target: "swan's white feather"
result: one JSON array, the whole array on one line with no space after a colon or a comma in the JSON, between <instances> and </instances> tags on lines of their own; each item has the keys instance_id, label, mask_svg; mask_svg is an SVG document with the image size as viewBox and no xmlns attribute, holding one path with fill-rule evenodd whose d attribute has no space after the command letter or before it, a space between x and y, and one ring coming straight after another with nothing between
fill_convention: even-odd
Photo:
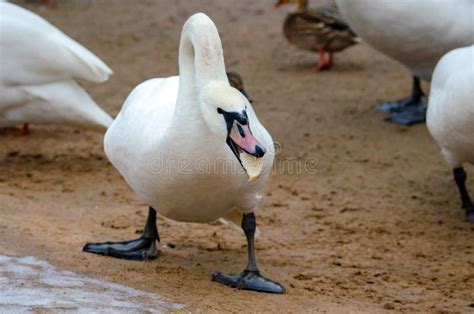
<instances>
[{"instance_id":1,"label":"swan's white feather","mask_svg":"<svg viewBox=\"0 0 474 314\"><path fill-rule=\"evenodd\" d=\"M474 46L455 49L444 56L437 65L434 72L431 87L427 116L427 125L430 132L439 145L445 158L452 168L460 167L463 162L474 163L474 50Z\"/></svg>"},{"instance_id":2,"label":"swan's white feather","mask_svg":"<svg viewBox=\"0 0 474 314\"><path fill-rule=\"evenodd\" d=\"M87 93L73 80L82 79L94 82L102 82L107 80L112 71L107 65L91 52L70 38L44 19L37 15L16 5L5 2L0 2L0 127L13 126L19 123L42 123L73 124L93 129L102 130L110 125L112 118L101 109L97 105Z\"/></svg>"},{"instance_id":3,"label":"swan's white feather","mask_svg":"<svg viewBox=\"0 0 474 314\"><path fill-rule=\"evenodd\" d=\"M41 17L27 10L15 5L6 2L0 4L0 47L1 51L0 66L4 74L0 77L5 84L39 84L58 80L76 78L96 82L105 82L113 72L108 66L90 51L66 35L57 28Z\"/></svg>"},{"instance_id":4,"label":"swan's white feather","mask_svg":"<svg viewBox=\"0 0 474 314\"><path fill-rule=\"evenodd\" d=\"M14 97L19 100L12 105L6 105L0 104L0 127L5 127L17 125L25 122L38 123L64 123L94 130L101 131L112 123L113 119L95 104L91 97L73 80L62 80L40 85L21 85L6 89L9 92L0 93L2 96L8 96L10 100ZM25 97L29 98L25 102Z\"/></svg>"},{"instance_id":5,"label":"swan's white feather","mask_svg":"<svg viewBox=\"0 0 474 314\"><path fill-rule=\"evenodd\" d=\"M470 0L435 1L409 0L337 0L337 4L346 21L357 34L373 47L405 65L416 76L429 81L436 64L443 55L453 49L470 45L474 43L473 21L474 1Z\"/></svg>"}]
</instances>

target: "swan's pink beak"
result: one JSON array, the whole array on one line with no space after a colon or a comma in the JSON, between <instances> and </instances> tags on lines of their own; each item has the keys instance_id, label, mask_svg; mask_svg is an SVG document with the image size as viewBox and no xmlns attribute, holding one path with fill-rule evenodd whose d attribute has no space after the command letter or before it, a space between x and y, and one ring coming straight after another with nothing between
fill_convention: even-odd
<instances>
[{"instance_id":1,"label":"swan's pink beak","mask_svg":"<svg viewBox=\"0 0 474 314\"><path fill-rule=\"evenodd\" d=\"M248 123L244 125L241 124L234 119L232 127L230 131L229 136L233 143L246 153L258 158L263 157L266 152L265 148L259 142L253 135L249 127Z\"/></svg>"}]
</instances>

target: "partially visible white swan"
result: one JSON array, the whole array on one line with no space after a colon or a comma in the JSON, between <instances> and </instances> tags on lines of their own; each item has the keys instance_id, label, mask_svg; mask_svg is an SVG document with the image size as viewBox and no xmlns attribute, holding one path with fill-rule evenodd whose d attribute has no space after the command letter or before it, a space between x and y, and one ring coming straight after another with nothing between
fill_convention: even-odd
<instances>
[{"instance_id":1,"label":"partially visible white swan","mask_svg":"<svg viewBox=\"0 0 474 314\"><path fill-rule=\"evenodd\" d=\"M433 70L436 64L443 55L453 49L474 44L474 1L468 0L434 1L400 0L337 0L337 4L346 21L357 34L373 47L405 65L414 77L412 95L405 99L387 103L379 107L383 111L402 111L408 109L406 113L392 115L392 121L404 124L412 124L424 121L425 113L425 105L419 79L430 81Z\"/></svg>"},{"instance_id":2,"label":"partially visible white swan","mask_svg":"<svg viewBox=\"0 0 474 314\"><path fill-rule=\"evenodd\" d=\"M94 54L70 38L40 16L13 4L0 1L0 127L7 127L23 123L54 124L69 124L96 130L104 130L110 125L113 119L97 105L74 79L81 79L94 82L105 82L113 71Z\"/></svg>"},{"instance_id":3,"label":"partially visible white swan","mask_svg":"<svg viewBox=\"0 0 474 314\"><path fill-rule=\"evenodd\" d=\"M208 222L223 216L236 207L243 211L242 227L247 237L249 253L247 268L241 274L233 275L214 273L213 280L234 287L252 290L279 293L285 292L283 286L261 276L256 265L254 251L255 217L253 213L261 198L260 192L267 181L274 158L272 138L259 121L251 105L245 96L230 85L226 76L222 47L216 26L205 14L199 13L189 18L183 27L179 53L179 76L151 79L137 86L128 97L121 111L106 133L104 144L106 154L141 200L150 206L146 227L142 237L132 241L86 244L84 251L128 259L140 259L153 258L159 255L154 244L159 238L155 220L157 211L167 217L178 221L197 222Z\"/></svg>"},{"instance_id":4,"label":"partially visible white swan","mask_svg":"<svg viewBox=\"0 0 474 314\"><path fill-rule=\"evenodd\" d=\"M432 136L438 143L445 158L451 167L461 195L462 205L466 212L466 218L474 223L474 206L465 187L466 175L462 165L468 163L474 164L474 46L455 49L444 56L435 68L432 81L427 116L427 125Z\"/></svg>"}]
</instances>

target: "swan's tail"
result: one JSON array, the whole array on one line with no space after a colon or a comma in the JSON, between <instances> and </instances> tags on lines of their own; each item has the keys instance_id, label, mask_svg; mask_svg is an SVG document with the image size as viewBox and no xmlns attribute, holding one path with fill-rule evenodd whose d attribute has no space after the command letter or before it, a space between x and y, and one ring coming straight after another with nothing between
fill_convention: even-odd
<instances>
[{"instance_id":1,"label":"swan's tail","mask_svg":"<svg viewBox=\"0 0 474 314\"><path fill-rule=\"evenodd\" d=\"M25 121L33 123L44 123L67 124L78 126L97 131L103 132L110 126L113 121L112 117L99 107L89 95L73 80L66 80L43 85L31 86L26 86L22 88L34 98L34 104L35 108L31 108L31 111L36 113L32 121Z\"/></svg>"},{"instance_id":2,"label":"swan's tail","mask_svg":"<svg viewBox=\"0 0 474 314\"><path fill-rule=\"evenodd\" d=\"M38 15L19 6L9 3L0 1L1 6L0 11L2 26L6 30L2 34L2 48L8 48L3 61L24 67L22 71L27 73L31 83L45 82L50 79L54 80L70 78L78 78L94 82L105 82L113 71L97 56L79 43L69 37L53 25ZM40 77L45 80L34 80L35 77Z\"/></svg>"},{"instance_id":3,"label":"swan's tail","mask_svg":"<svg viewBox=\"0 0 474 314\"><path fill-rule=\"evenodd\" d=\"M79 78L98 83L107 81L109 77L113 72L102 60L89 50L69 37L62 34L61 39L63 42L65 48L79 61L81 66L74 67L79 72L80 76Z\"/></svg>"}]
</instances>

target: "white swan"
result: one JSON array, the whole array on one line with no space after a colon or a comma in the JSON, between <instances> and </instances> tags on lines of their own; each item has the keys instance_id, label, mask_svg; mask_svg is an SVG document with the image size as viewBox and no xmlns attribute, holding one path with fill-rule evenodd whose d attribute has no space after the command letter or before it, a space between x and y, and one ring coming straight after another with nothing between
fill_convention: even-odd
<instances>
[{"instance_id":1,"label":"white swan","mask_svg":"<svg viewBox=\"0 0 474 314\"><path fill-rule=\"evenodd\" d=\"M109 67L91 52L67 36L58 29L36 14L8 2L0 2L0 127L6 127L24 123L33 123L44 124L48 123L65 124L70 124L97 130L105 130L113 120L107 113L100 109L87 93L74 80L81 79L94 82L105 82L112 73Z\"/></svg>"},{"instance_id":2,"label":"white swan","mask_svg":"<svg viewBox=\"0 0 474 314\"><path fill-rule=\"evenodd\" d=\"M455 49L444 56L439 62L435 69L432 81L427 114L427 125L430 132L441 148L442 153L453 170L454 177L459 189L462 202L462 206L465 210L467 219L474 222L474 207L465 186L466 174L462 166L464 162L474 164L474 46Z\"/></svg>"},{"instance_id":3,"label":"white swan","mask_svg":"<svg viewBox=\"0 0 474 314\"><path fill-rule=\"evenodd\" d=\"M390 117L393 122L410 125L424 121L426 108L424 101L419 79L430 81L433 69L438 61L444 54L453 49L470 45L474 43L473 23L474 1L469 0L436 1L394 0L337 0L337 4L344 17L353 30L369 44L380 51L405 65L410 71L413 77L413 84L412 95L404 99L379 105L378 109L385 111L406 111L399 113L395 113Z\"/></svg>"},{"instance_id":4,"label":"white swan","mask_svg":"<svg viewBox=\"0 0 474 314\"><path fill-rule=\"evenodd\" d=\"M155 221L156 211L171 219L190 222L207 222L217 219L236 207L243 211L242 227L248 239L249 257L247 267L243 273L237 275L213 274L213 280L235 287L253 290L280 293L285 289L279 284L260 276L254 258L254 235L256 226L253 211L260 201L260 192L267 180L274 158L272 138L259 121L250 103L240 92L230 86L226 75L221 42L215 25L205 14L199 13L189 18L183 27L179 53L180 76L148 80L136 87L127 99L121 111L106 133L104 143L106 154L142 201L151 205L144 234L140 239L124 242L87 244L83 249L89 252L129 259L156 258L155 240L159 239Z\"/></svg>"}]
</instances>

